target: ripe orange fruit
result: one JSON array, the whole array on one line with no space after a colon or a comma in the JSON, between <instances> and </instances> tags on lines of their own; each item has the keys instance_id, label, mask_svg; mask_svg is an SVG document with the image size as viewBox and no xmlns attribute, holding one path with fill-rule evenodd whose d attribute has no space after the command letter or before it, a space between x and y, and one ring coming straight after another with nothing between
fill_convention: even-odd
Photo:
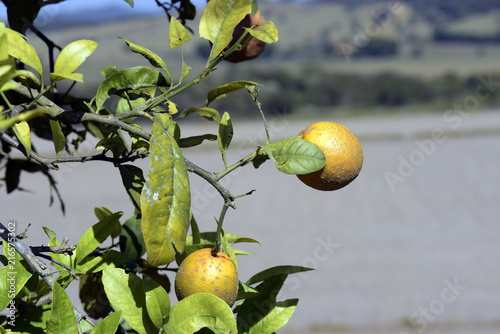
<instances>
[{"instance_id":1,"label":"ripe orange fruit","mask_svg":"<svg viewBox=\"0 0 500 334\"><path fill-rule=\"evenodd\" d=\"M307 185L317 190L330 191L339 189L344 187L350 183L357 177L361 170L363 162L363 151L359 141L349 129L339 124L332 122L319 122L308 126L299 133L299 137L309 141L315 144L322 149L326 157L326 166L320 170L309 174L297 175L300 180Z\"/></svg>"},{"instance_id":2,"label":"ripe orange fruit","mask_svg":"<svg viewBox=\"0 0 500 334\"><path fill-rule=\"evenodd\" d=\"M244 45L246 41L251 38L247 45L242 49L234 52L225 58L225 60L231 62L235 63L239 62L253 59L260 55L263 51L266 45L267 44L249 35L246 40L241 41ZM265 20L262 15L260 11L257 11L254 16L247 14L243 20L236 26L233 32L233 38L232 40L226 49L234 45L234 44L241 36L245 32L244 27L249 28L255 25L258 25L253 29L257 29L265 24Z\"/></svg>"},{"instance_id":3,"label":"ripe orange fruit","mask_svg":"<svg viewBox=\"0 0 500 334\"><path fill-rule=\"evenodd\" d=\"M183 261L179 267L175 279L175 292L179 301L193 294L203 292L211 293L222 299L231 307L236 302L239 281L237 272L234 264L228 255L222 252L218 252L216 256L212 255L213 249L205 248L196 251L187 256Z\"/></svg>"}]
</instances>

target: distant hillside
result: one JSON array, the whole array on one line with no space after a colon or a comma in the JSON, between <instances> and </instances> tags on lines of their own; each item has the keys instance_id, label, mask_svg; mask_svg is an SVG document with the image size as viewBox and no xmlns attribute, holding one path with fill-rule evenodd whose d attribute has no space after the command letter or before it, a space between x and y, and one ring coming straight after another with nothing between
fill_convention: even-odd
<instances>
[{"instance_id":1,"label":"distant hillside","mask_svg":"<svg viewBox=\"0 0 500 334\"><path fill-rule=\"evenodd\" d=\"M195 104L202 105L209 88L235 80L254 80L266 85L260 96L267 112L304 112L348 108L360 109L414 105L449 104L455 99L460 99L474 83L479 73L496 73L499 68L500 45L438 43L434 38L435 26L411 6L402 6L399 12L383 16L388 7L385 1L362 1L353 6L353 0L347 5L341 1L330 1L323 3L259 2L259 6L265 18L274 22L279 30L279 43L267 46L262 56L252 61L239 64L221 63L215 72L190 90L189 100L176 100L180 107ZM121 37L144 46L154 51L164 59L175 77L179 74L181 63L179 51L168 48L168 20L162 12L157 16L137 17L101 24L88 24L47 31L47 36L61 47L76 39L92 39L99 43L97 50L79 70L84 76L86 92L82 92L80 84L75 85L74 90L90 97L95 94L98 84L103 78L99 71L106 66L115 65L124 68L139 65L150 65L146 60L128 49ZM187 23L194 32L193 40L183 46L184 62L193 68L190 75L196 75L205 65L209 42L197 36L199 15L196 20ZM485 33L482 29L484 23L493 28L500 10L472 15L442 26L452 32L471 32L480 35ZM255 107L243 96L228 103L225 99L218 101L220 109L235 109L244 114ZM28 37L39 50L46 50L44 43L32 35ZM44 63L48 63L46 51L40 53ZM59 87L63 92L66 88L62 82ZM486 103L497 103L493 97Z\"/></svg>"}]
</instances>

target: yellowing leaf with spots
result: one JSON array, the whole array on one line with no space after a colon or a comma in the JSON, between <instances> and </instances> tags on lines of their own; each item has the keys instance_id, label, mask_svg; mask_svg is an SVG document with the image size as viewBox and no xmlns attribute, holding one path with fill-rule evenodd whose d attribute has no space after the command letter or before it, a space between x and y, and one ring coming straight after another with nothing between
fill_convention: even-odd
<instances>
[{"instance_id":1,"label":"yellowing leaf with spots","mask_svg":"<svg viewBox=\"0 0 500 334\"><path fill-rule=\"evenodd\" d=\"M172 135L160 124L159 119L155 119L150 140L150 152L151 162L148 177L141 194L141 207L142 217L141 226L146 246L147 260L152 266L158 266L169 263L174 260L176 249L179 253L183 251L190 220L190 190L188 173L184 157Z\"/></svg>"}]
</instances>

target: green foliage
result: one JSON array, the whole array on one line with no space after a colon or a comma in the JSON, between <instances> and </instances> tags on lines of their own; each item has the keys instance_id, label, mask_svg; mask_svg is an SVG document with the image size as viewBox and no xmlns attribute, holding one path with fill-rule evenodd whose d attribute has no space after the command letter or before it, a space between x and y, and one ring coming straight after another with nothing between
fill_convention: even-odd
<instances>
[{"instance_id":1,"label":"green foliage","mask_svg":"<svg viewBox=\"0 0 500 334\"><path fill-rule=\"evenodd\" d=\"M314 144L306 140L298 138L289 138L264 146L263 149L273 161L275 161L277 169L287 174L304 174L321 169L326 166L326 158L322 150Z\"/></svg>"},{"instance_id":2,"label":"green foliage","mask_svg":"<svg viewBox=\"0 0 500 334\"><path fill-rule=\"evenodd\" d=\"M169 296L171 280L165 272L173 271L189 253L202 248L212 247L227 253L238 269L238 255L254 255L234 247L241 243L260 244L256 239L227 233L223 228L225 213L238 197L231 194L219 181L233 171L247 165L258 167L267 160L275 161L277 170L291 175L316 171L325 165L325 156L317 146L299 138L289 138L272 143L270 135L265 146L256 146L253 152L232 164L227 158L237 126L231 116L232 110L220 111L212 105L214 101L229 97L233 92L244 91L262 116L267 133L267 124L258 99L260 84L249 80L231 81L207 90L205 103L180 110L173 100L213 73L219 63L237 49L229 47L235 26L257 6L252 0L210 0L200 20L199 35L213 44L204 69L191 78L191 68L184 62L182 47L192 39L184 21L194 15L195 9L189 1L174 1L173 5L185 9L178 18L170 18L169 47L181 49L181 70L178 78L173 77L164 59L150 49L123 38L130 51L146 59L151 66L135 66L123 69L111 64L100 71L103 77L94 97L87 100L59 94L55 87L60 79L83 83L83 74L74 72L89 59L99 44L90 40L75 40L62 49L50 70L50 82L45 84L40 60L36 51L22 34L36 17L41 4L31 1L12 1L8 9L12 31L0 23L0 96L6 104L0 115L2 146L7 148L0 158L5 164L5 180L8 193L17 190L22 172L40 173L48 177L51 187L62 200L52 174L65 162L98 160L112 163L117 169L134 213L122 223L123 211L114 212L104 207L93 209L98 221L87 229L75 246L69 246L66 239L59 240L56 232L44 226L48 240L42 249L28 247L18 240L4 249L5 259L13 257L15 263L6 262L0 270L0 306L16 305L16 327L7 322L0 322L2 332L18 329L30 333L63 333L90 332L95 334L121 332L154 333L189 333L207 328L216 333L272 333L287 323L297 306L296 298L277 302L276 297L288 275L311 269L294 266L281 266L262 271L240 285L237 305L233 311L221 298L205 293L195 294L173 305ZM199 175L220 193L224 201L216 231L200 232L191 208L190 172ZM209 172L185 159L182 148L204 145L205 141L216 141L224 167L220 173ZM217 133L202 133L182 138L183 119L194 116L215 124ZM90 316L101 320L95 325L84 319L65 290L76 278L80 278L80 296L84 311ZM258 30L247 30L242 37L249 34L267 43L278 42L278 32L271 20ZM53 157L42 157L32 147L32 142L40 138L51 140L54 146ZM95 138L98 155L80 156L79 145L89 137ZM149 171L144 171L133 162L146 157L150 159ZM9 295L8 276L11 269L17 273L14 289ZM43 269L37 257L50 259L55 270ZM14 148L24 154L24 160L9 155ZM19 3L24 5L31 18L25 21ZM17 60L31 69L16 69ZM124 1L132 6L134 1Z\"/></svg>"},{"instance_id":3,"label":"green foliage","mask_svg":"<svg viewBox=\"0 0 500 334\"><path fill-rule=\"evenodd\" d=\"M78 328L75 314L73 310L73 306L71 301L69 297L62 287L56 283L53 288L52 293L52 303L51 314L47 321L47 333L74 333L78 332Z\"/></svg>"},{"instance_id":4,"label":"green foliage","mask_svg":"<svg viewBox=\"0 0 500 334\"><path fill-rule=\"evenodd\" d=\"M224 333L237 333L235 318L232 311L226 303L221 299L209 293L197 293L186 298L175 305L170 312L169 322L163 328L166 333L194 333L204 327L221 331Z\"/></svg>"},{"instance_id":5,"label":"green foliage","mask_svg":"<svg viewBox=\"0 0 500 334\"><path fill-rule=\"evenodd\" d=\"M142 220L141 227L145 242L148 262L153 266L157 266L169 263L175 258L175 253L183 251L190 219L190 198L189 179L186 165L179 147L173 137L162 125L158 116L153 124L150 145L151 164L149 174L141 195L141 204Z\"/></svg>"},{"instance_id":6,"label":"green foliage","mask_svg":"<svg viewBox=\"0 0 500 334\"><path fill-rule=\"evenodd\" d=\"M128 274L122 269L112 268L104 270L102 280L106 294L112 305L115 310L122 313L120 314L132 328L139 333L153 333L158 331L148 315L148 310L146 304L146 297L142 281L139 277L134 274Z\"/></svg>"},{"instance_id":7,"label":"green foliage","mask_svg":"<svg viewBox=\"0 0 500 334\"><path fill-rule=\"evenodd\" d=\"M61 52L55 61L54 72L50 74L51 81L59 81L64 79L68 79L76 81L83 82L83 75L79 73L74 73L75 70L82 65L85 60L94 52L98 45L96 42L89 40L78 40L80 41L75 41L67 45Z\"/></svg>"},{"instance_id":8,"label":"green foliage","mask_svg":"<svg viewBox=\"0 0 500 334\"><path fill-rule=\"evenodd\" d=\"M200 21L199 29L200 37L207 38L213 45L208 60L210 62L221 53L232 40L232 33L237 24L249 13L251 12L251 6L252 0L229 0L225 1L216 1L208 2Z\"/></svg>"}]
</instances>

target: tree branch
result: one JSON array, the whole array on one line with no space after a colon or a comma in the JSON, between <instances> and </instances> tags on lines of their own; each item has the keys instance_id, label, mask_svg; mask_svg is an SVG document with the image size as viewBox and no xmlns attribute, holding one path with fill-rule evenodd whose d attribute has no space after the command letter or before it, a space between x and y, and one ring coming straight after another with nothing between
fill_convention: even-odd
<instances>
[{"instance_id":1,"label":"tree branch","mask_svg":"<svg viewBox=\"0 0 500 334\"><path fill-rule=\"evenodd\" d=\"M20 151L27 156L27 154L25 149L23 145L21 144L15 139L8 135L4 133L1 134L1 139L10 145L16 148ZM58 167L54 165L48 161L43 157L32 151L29 158L39 163L49 169L54 170L58 170Z\"/></svg>"},{"instance_id":2,"label":"tree branch","mask_svg":"<svg viewBox=\"0 0 500 334\"><path fill-rule=\"evenodd\" d=\"M47 109L50 117L56 120L73 124L77 124L81 122L92 122L114 126L149 141L151 135L147 132L122 121L117 116L111 115L100 115L92 113L75 111L67 111L57 105L45 96L41 96L37 102L40 106ZM188 171L195 173L204 179L216 189L220 193L224 200L230 207L235 208L234 200L235 198L231 193L218 182L222 177L238 167L247 163L256 156L257 152L254 152L218 175L207 171L186 159L186 163ZM98 155L91 157L48 159L41 158L44 163L68 162L83 162L93 160L100 160L114 162L115 159ZM34 95L38 95L37 91L21 85L13 90L23 96L28 98ZM141 110L132 110L136 115L140 115ZM127 113L126 117L134 116Z\"/></svg>"},{"instance_id":3,"label":"tree branch","mask_svg":"<svg viewBox=\"0 0 500 334\"><path fill-rule=\"evenodd\" d=\"M0 237L12 246L20 255L26 262L30 268L32 272L36 274L44 280L47 285L52 291L55 281L55 279L52 274L54 274L48 268L46 264L38 260L31 248L23 243L0 222ZM74 309L75 314L78 322L84 319L93 325L85 316L81 314L78 310Z\"/></svg>"}]
</instances>

